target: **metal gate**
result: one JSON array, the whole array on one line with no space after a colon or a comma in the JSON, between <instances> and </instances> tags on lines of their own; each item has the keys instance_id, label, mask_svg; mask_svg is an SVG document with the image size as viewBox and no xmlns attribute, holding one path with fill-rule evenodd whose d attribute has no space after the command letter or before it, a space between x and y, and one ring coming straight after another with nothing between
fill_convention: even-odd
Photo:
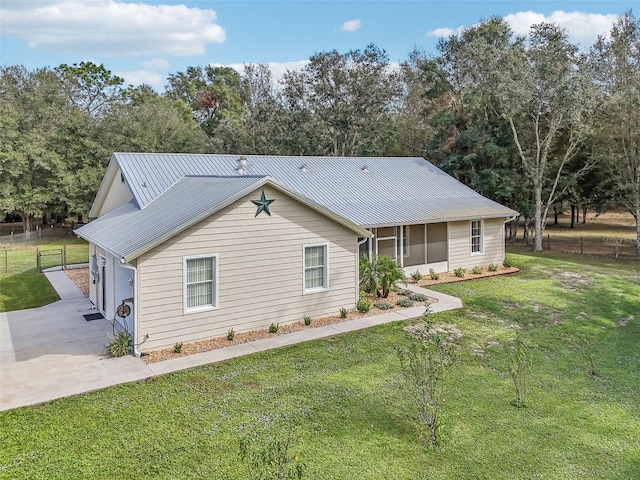
<instances>
[{"instance_id":1,"label":"metal gate","mask_svg":"<svg viewBox=\"0 0 640 480\"><path fill-rule=\"evenodd\" d=\"M37 269L38 273L42 273L46 269L58 266L63 270L63 249L51 249L47 250L37 250Z\"/></svg>"}]
</instances>

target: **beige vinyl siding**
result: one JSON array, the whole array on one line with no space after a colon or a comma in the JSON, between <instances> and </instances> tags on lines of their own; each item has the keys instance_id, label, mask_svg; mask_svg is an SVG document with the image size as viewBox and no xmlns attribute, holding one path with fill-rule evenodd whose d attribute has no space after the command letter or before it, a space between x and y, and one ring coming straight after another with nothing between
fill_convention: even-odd
<instances>
[{"instance_id":1,"label":"beige vinyl siding","mask_svg":"<svg viewBox=\"0 0 640 480\"><path fill-rule=\"evenodd\" d=\"M226 335L231 327L237 332L268 328L271 323L285 324L302 320L305 315L317 318L337 314L341 307L352 308L357 300L356 269L357 234L273 188L264 187L266 198L275 200L270 206L271 216L262 213L255 218L256 206L250 201L260 198L261 188L141 256L138 262L139 286L139 338L149 337L141 347L143 351L173 346L177 342L188 342ZM183 300L183 256L218 254L218 309L185 314ZM303 295L303 245L328 243L329 271L329 291Z\"/></svg>"},{"instance_id":2,"label":"beige vinyl siding","mask_svg":"<svg viewBox=\"0 0 640 480\"><path fill-rule=\"evenodd\" d=\"M482 249L482 253L471 253L471 221L448 222L449 263L449 270L452 271L457 268L462 267L468 269L478 266L485 267L492 263L502 264L504 258L504 219L487 219L483 221Z\"/></svg>"},{"instance_id":3,"label":"beige vinyl siding","mask_svg":"<svg viewBox=\"0 0 640 480\"><path fill-rule=\"evenodd\" d=\"M123 183L121 179L121 170L118 168L105 197L104 201L97 216L101 216L128 202L133 198L130 190L126 183Z\"/></svg>"}]
</instances>

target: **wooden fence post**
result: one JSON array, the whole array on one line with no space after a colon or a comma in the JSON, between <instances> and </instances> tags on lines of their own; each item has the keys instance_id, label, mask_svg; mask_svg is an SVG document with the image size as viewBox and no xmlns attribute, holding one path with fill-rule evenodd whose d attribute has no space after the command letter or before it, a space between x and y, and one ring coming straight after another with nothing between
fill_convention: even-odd
<instances>
[{"instance_id":1,"label":"wooden fence post","mask_svg":"<svg viewBox=\"0 0 640 480\"><path fill-rule=\"evenodd\" d=\"M548 234L547 242L548 244L548 248L549 252L551 250L550 245L550 234Z\"/></svg>"},{"instance_id":2,"label":"wooden fence post","mask_svg":"<svg viewBox=\"0 0 640 480\"><path fill-rule=\"evenodd\" d=\"M41 273L40 268L41 268L40 261L39 248L40 247L36 246L36 259L37 273Z\"/></svg>"},{"instance_id":3,"label":"wooden fence post","mask_svg":"<svg viewBox=\"0 0 640 480\"><path fill-rule=\"evenodd\" d=\"M63 245L62 264L62 270L64 270L66 269L67 257L67 244Z\"/></svg>"},{"instance_id":4,"label":"wooden fence post","mask_svg":"<svg viewBox=\"0 0 640 480\"><path fill-rule=\"evenodd\" d=\"M580 238L580 253L583 254L584 247L583 242L584 237L582 235Z\"/></svg>"}]
</instances>

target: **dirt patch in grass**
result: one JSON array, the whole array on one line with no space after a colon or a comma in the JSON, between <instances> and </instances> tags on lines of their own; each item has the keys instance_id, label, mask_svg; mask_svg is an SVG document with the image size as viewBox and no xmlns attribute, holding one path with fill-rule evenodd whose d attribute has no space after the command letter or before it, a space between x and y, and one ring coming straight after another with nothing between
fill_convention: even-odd
<instances>
[{"instance_id":1,"label":"dirt patch in grass","mask_svg":"<svg viewBox=\"0 0 640 480\"><path fill-rule=\"evenodd\" d=\"M573 272L565 271L554 275L553 279L554 278L560 279L561 283L560 288L567 291L571 291L580 290L584 288L593 285L594 281L590 278L586 277L581 274Z\"/></svg>"}]
</instances>

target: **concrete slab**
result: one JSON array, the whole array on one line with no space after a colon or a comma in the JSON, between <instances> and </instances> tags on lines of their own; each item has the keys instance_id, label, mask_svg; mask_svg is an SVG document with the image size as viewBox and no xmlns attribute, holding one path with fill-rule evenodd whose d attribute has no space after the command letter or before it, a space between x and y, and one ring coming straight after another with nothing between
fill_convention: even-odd
<instances>
[{"instance_id":1,"label":"concrete slab","mask_svg":"<svg viewBox=\"0 0 640 480\"><path fill-rule=\"evenodd\" d=\"M54 271L45 271L44 273L48 280L54 287L61 299L62 300L86 300L86 298L64 271L60 270Z\"/></svg>"},{"instance_id":2,"label":"concrete slab","mask_svg":"<svg viewBox=\"0 0 640 480\"><path fill-rule=\"evenodd\" d=\"M248 342L248 344L254 347L258 351L262 351L281 347L295 344L300 343L302 340L298 337L296 333L289 333L251 342Z\"/></svg>"},{"instance_id":3,"label":"concrete slab","mask_svg":"<svg viewBox=\"0 0 640 480\"><path fill-rule=\"evenodd\" d=\"M254 353L258 351L255 346L249 343L245 343L229 347L214 350L202 353L202 356L210 363L218 362Z\"/></svg>"},{"instance_id":4,"label":"concrete slab","mask_svg":"<svg viewBox=\"0 0 640 480\"><path fill-rule=\"evenodd\" d=\"M196 354L192 355L186 356L149 364L147 366L153 375L160 375L199 366L209 363L211 362L201 354Z\"/></svg>"}]
</instances>

